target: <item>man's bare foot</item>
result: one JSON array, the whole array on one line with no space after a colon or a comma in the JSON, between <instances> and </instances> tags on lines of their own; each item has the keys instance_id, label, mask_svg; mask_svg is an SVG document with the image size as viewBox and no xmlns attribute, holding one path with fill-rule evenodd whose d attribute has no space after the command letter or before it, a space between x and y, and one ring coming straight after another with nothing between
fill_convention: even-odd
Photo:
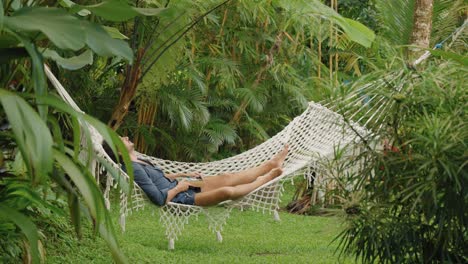
<instances>
[{"instance_id":1,"label":"man's bare foot","mask_svg":"<svg viewBox=\"0 0 468 264\"><path fill-rule=\"evenodd\" d=\"M261 181L260 182L262 185L267 183L268 182L273 180L279 176L283 173L283 170L280 168L275 168L266 174L257 178L257 181Z\"/></svg>"},{"instance_id":2,"label":"man's bare foot","mask_svg":"<svg viewBox=\"0 0 468 264\"><path fill-rule=\"evenodd\" d=\"M289 145L287 143L282 150L276 154L275 154L271 160L271 162L273 165L273 167L277 167L280 168L282 167L288 153L289 149Z\"/></svg>"},{"instance_id":3,"label":"man's bare foot","mask_svg":"<svg viewBox=\"0 0 468 264\"><path fill-rule=\"evenodd\" d=\"M272 180L276 178L282 174L283 172L284 171L280 168L275 168L265 175L268 179L268 180Z\"/></svg>"}]
</instances>

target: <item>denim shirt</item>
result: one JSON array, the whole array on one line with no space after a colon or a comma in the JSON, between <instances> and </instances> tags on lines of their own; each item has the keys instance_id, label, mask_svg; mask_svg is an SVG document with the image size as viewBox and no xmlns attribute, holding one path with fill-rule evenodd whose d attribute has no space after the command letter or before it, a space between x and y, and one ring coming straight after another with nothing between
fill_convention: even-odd
<instances>
[{"instance_id":1,"label":"denim shirt","mask_svg":"<svg viewBox=\"0 0 468 264\"><path fill-rule=\"evenodd\" d=\"M161 206L166 204L167 194L170 189L174 188L177 184L177 180L171 180L165 177L164 173L159 167L147 164L144 164L136 162L132 162L134 173L134 180L138 185L145 193L151 201L157 205Z\"/></svg>"}]
</instances>

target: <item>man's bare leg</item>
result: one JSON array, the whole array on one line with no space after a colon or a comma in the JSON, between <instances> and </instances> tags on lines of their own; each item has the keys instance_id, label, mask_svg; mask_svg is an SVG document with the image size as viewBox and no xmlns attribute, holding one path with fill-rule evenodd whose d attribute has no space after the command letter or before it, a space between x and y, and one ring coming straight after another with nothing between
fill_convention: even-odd
<instances>
[{"instance_id":1,"label":"man's bare leg","mask_svg":"<svg viewBox=\"0 0 468 264\"><path fill-rule=\"evenodd\" d=\"M217 176L205 177L203 179L204 184L201 190L205 192L226 186L235 186L239 185L253 182L258 177L263 175L275 168L281 168L288 153L289 149L287 144L283 149L269 160L256 167L247 169L243 171L233 173L229 173L221 174Z\"/></svg>"},{"instance_id":2,"label":"man's bare leg","mask_svg":"<svg viewBox=\"0 0 468 264\"><path fill-rule=\"evenodd\" d=\"M221 202L228 200L234 200L246 195L262 185L274 179L283 173L281 168L275 168L266 174L262 176L258 177L252 182L245 184L234 186L227 186L208 191L195 194L195 205L204 206L216 205Z\"/></svg>"}]
</instances>

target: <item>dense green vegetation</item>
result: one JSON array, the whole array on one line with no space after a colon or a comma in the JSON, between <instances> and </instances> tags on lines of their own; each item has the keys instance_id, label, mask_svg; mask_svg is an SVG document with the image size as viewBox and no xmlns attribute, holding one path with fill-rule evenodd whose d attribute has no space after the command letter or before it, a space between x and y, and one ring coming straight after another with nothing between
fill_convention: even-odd
<instances>
[{"instance_id":1,"label":"dense green vegetation","mask_svg":"<svg viewBox=\"0 0 468 264\"><path fill-rule=\"evenodd\" d=\"M467 262L467 192L468 176L466 172L467 148L466 27L453 42L449 36L466 21L466 0L435 0L431 16L432 24L428 48L441 42L441 49L433 52L433 57L416 67L410 66L414 56L414 14L419 2L408 0L253 1L247 0L109 1L41 1L8 0L0 3L0 262L13 263L21 261L39 263L48 255L51 262L109 261L123 262L184 261L191 257L217 262L240 252L248 252L235 260L244 263L250 256L255 261L309 262L317 256L316 262L333 263L332 253L336 247L364 262ZM257 145L276 133L305 108L307 102L342 96L369 83L392 76L401 71L401 78L390 81L379 90L393 105L385 112L391 119L364 142L363 151L345 161L348 166L365 161L359 171L338 170L339 159L328 164L341 183L327 193L327 199L341 201L333 206L349 213L348 223L337 240L329 245L341 227L339 218L308 218L283 214L283 224L261 225L266 216L234 214L223 244L217 245L214 239L205 239L205 228L198 224L178 242L178 252L167 252L162 230L148 211L130 217L128 234L122 235L114 230L115 214L105 209L102 191L86 161L80 160L81 143L91 136L79 124L84 120L94 125L110 145L124 154L125 163L129 161L117 133L131 136L140 151L163 158L188 161L207 161L231 156ZM59 99L46 80L43 63L48 65L86 114L76 111ZM297 199L310 199L314 187L298 184ZM130 193L132 182L121 181L118 174L114 173L122 191ZM323 200L312 208L332 206ZM261 246L255 236L265 236ZM317 235L323 235L317 240L306 240ZM85 154L92 158L91 148Z\"/></svg>"},{"instance_id":2,"label":"dense green vegetation","mask_svg":"<svg viewBox=\"0 0 468 264\"><path fill-rule=\"evenodd\" d=\"M468 215L466 211L467 197L468 176L466 167L468 134L467 117L467 92L463 76L467 74L466 69L461 69L459 64L441 62L429 67L423 72L411 78L410 90L394 98L396 103L389 113L392 117L391 127L381 135L387 143L382 148L376 149L371 146L357 157L356 163L365 161L364 165L352 179L360 183L355 187L360 201L354 202L354 212L349 217L349 225L342 234L344 251L353 252L365 262L371 263L377 261L384 263L404 262L425 263L441 261L459 263L467 261L466 243L468 238L466 226Z\"/></svg>"}]
</instances>

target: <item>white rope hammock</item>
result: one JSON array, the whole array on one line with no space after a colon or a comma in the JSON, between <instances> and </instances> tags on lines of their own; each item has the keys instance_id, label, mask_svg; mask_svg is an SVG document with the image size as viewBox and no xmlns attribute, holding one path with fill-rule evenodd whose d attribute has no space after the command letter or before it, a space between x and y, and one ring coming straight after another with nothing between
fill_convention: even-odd
<instances>
[{"instance_id":1,"label":"white rope hammock","mask_svg":"<svg viewBox=\"0 0 468 264\"><path fill-rule=\"evenodd\" d=\"M208 217L209 229L216 232L219 240L222 239L220 232L232 208L247 209L252 209L257 211L274 213L275 219L279 220L278 213L280 198L282 191L282 180L297 175L300 171L308 168L320 158L333 154L334 148L338 146L345 146L358 140L354 131L358 131L362 135L366 135L370 132L357 124L345 122L342 116L317 103L310 102L307 109L280 132L260 145L243 153L223 160L203 163L191 163L159 159L138 153L138 156L158 166L166 173L183 173L196 171L207 176L213 176L223 173L241 171L258 165L268 160L282 149L285 143L289 144L289 152L284 163L283 174L240 199L223 203L224 209L209 207L192 206L170 203L161 208L161 222L166 228L166 235L169 240L170 248L174 248L174 241L188 222L189 217L203 213ZM132 210L139 210L147 204L145 196L139 186L135 185L132 200L132 205L127 204L128 200L124 194L121 195L121 226L125 228L125 217ZM82 112L61 84L46 65L45 70L47 76L62 98L76 110ZM90 124L81 123L90 130L94 150L98 156L110 160L101 145L103 138ZM107 179L107 185L104 192L106 204L110 206L109 195L110 188L115 185L110 175ZM114 164L116 168L120 169L118 165ZM122 175L126 175L121 169Z\"/></svg>"},{"instance_id":2,"label":"white rope hammock","mask_svg":"<svg viewBox=\"0 0 468 264\"><path fill-rule=\"evenodd\" d=\"M246 209L252 209L258 211L273 213L276 220L279 220L278 212L280 199L283 190L282 185L285 179L301 174L312 177L314 170L318 169L316 164L322 158L333 155L335 148L357 143L363 137L370 135L370 131L364 127L371 123L383 123L387 117L384 112L391 107L393 101L373 92L392 81L395 85L393 93L400 92L403 86L396 81L403 75L403 70L390 75L387 79L381 79L366 85L341 99L343 107L338 107L334 104L323 105L315 102L310 102L306 110L299 116L295 118L279 133L260 145L241 154L218 161L202 163L191 163L159 159L138 153L139 158L143 158L158 166L166 173L184 173L196 171L207 176L213 176L222 173L239 171L256 166L270 159L273 155L281 150L285 143L289 144L290 150L284 163L283 174L279 177L258 188L242 198L234 201L222 202L223 208L215 207L203 207L169 203L161 208L160 221L165 227L170 249L174 249L174 241L182 232L190 217L197 216L201 213L205 214L207 219L210 230L216 232L218 240L222 240L221 231L230 213L233 208ZM132 204L128 205L128 198L121 191L120 208L120 223L125 231L125 217L133 210L140 210L147 204L146 197L140 188L135 183L132 199ZM86 122L80 124L89 130L96 155L106 159L125 176L128 177L117 164L112 162L102 147L103 138L96 129ZM47 76L62 98L77 111L83 112L46 65L45 70ZM112 177L108 176L104 193L106 204L110 208L109 194L111 187L116 185ZM429 57L427 51L421 58L417 59L413 65L418 64ZM349 120L355 117L359 117L358 122L365 122L363 127ZM466 22L456 32L453 39L457 37L466 24ZM101 172L99 168L104 169L96 163L96 176ZM329 109L337 110L344 115L338 114ZM381 129L381 125L375 129Z\"/></svg>"}]
</instances>

